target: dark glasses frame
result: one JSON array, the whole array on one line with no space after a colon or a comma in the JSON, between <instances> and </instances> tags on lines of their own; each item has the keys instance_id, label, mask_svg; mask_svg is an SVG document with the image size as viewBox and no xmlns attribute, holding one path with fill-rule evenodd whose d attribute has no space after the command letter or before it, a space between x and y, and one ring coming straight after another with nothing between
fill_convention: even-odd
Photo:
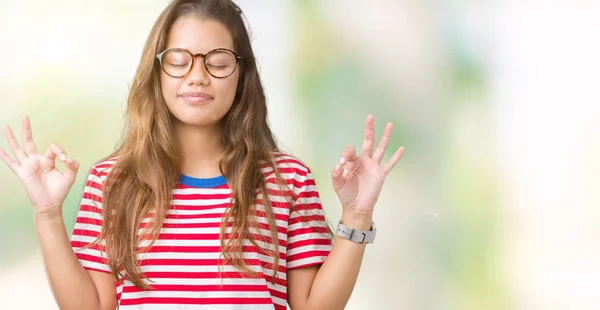
<instances>
[{"instance_id":1,"label":"dark glasses frame","mask_svg":"<svg viewBox=\"0 0 600 310\"><path fill-rule=\"evenodd\" d=\"M201 53L193 54L189 50L181 48L172 48L163 51L157 54L156 57L159 61L160 66L162 71L166 74L172 77L177 78L183 78L189 75L195 65L196 57L200 56L203 58L203 62L206 72L213 77L218 79L222 79L226 78L230 76L235 72L242 57L238 55L233 51L229 49L225 48L217 48L210 51L205 54ZM236 61L235 66L231 73L229 75L222 77L213 75L208 68L206 62L207 56L214 52L221 52L223 51L228 52L235 56ZM182 52L186 52L191 56L192 62L186 74L179 76L175 76L170 74L165 70L163 66L162 59L163 55L168 52L174 52L172 51Z\"/></svg>"}]
</instances>

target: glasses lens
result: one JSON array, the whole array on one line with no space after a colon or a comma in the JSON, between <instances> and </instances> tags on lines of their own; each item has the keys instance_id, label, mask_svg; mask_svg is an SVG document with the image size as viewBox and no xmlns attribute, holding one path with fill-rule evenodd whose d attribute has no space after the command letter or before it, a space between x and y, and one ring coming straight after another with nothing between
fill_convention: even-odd
<instances>
[{"instance_id":1,"label":"glasses lens","mask_svg":"<svg viewBox=\"0 0 600 310\"><path fill-rule=\"evenodd\" d=\"M205 60L206 68L213 76L218 77L226 77L232 74L236 67L236 58L234 54L230 52L226 51L221 51L217 50L211 52L207 55Z\"/></svg>"},{"instance_id":2,"label":"glasses lens","mask_svg":"<svg viewBox=\"0 0 600 310\"><path fill-rule=\"evenodd\" d=\"M176 77L182 77L186 75L190 68L192 64L192 58L190 54L184 51L173 50L175 51L168 51L163 55L162 60L162 66L164 71L170 75Z\"/></svg>"}]
</instances>

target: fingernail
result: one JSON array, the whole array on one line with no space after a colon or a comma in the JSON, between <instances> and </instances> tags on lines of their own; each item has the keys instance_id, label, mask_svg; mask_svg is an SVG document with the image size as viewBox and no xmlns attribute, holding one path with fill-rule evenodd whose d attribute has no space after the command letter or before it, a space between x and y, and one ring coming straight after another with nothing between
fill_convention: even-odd
<instances>
[{"instance_id":1,"label":"fingernail","mask_svg":"<svg viewBox=\"0 0 600 310\"><path fill-rule=\"evenodd\" d=\"M339 162L342 166L346 161L345 157L341 157Z\"/></svg>"},{"instance_id":2,"label":"fingernail","mask_svg":"<svg viewBox=\"0 0 600 310\"><path fill-rule=\"evenodd\" d=\"M65 154L61 154L59 158L60 158L60 160L64 162L65 160L66 162L66 155Z\"/></svg>"},{"instance_id":3,"label":"fingernail","mask_svg":"<svg viewBox=\"0 0 600 310\"><path fill-rule=\"evenodd\" d=\"M340 170L341 166L339 163L338 163L335 168L335 172L338 172Z\"/></svg>"}]
</instances>

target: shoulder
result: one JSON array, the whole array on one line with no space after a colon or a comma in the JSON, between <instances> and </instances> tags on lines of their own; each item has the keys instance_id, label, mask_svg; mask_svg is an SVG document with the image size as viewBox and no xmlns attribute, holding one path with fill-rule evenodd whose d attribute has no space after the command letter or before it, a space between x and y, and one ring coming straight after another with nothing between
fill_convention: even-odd
<instances>
[{"instance_id":1,"label":"shoulder","mask_svg":"<svg viewBox=\"0 0 600 310\"><path fill-rule=\"evenodd\" d=\"M103 181L105 180L113 167L117 161L118 157L109 157L100 160L93 165L90 170L90 177L96 177Z\"/></svg>"},{"instance_id":2,"label":"shoulder","mask_svg":"<svg viewBox=\"0 0 600 310\"><path fill-rule=\"evenodd\" d=\"M302 161L293 155L285 152L271 152L272 160L281 178L282 183L286 185L293 193L295 197L302 192L308 190L316 190L316 182L309 167ZM276 179L273 169L270 164L262 163L261 169L265 175L267 183L279 183Z\"/></svg>"},{"instance_id":3,"label":"shoulder","mask_svg":"<svg viewBox=\"0 0 600 310\"><path fill-rule=\"evenodd\" d=\"M271 152L272 162L274 162L276 168L279 173L284 174L294 174L304 176L310 175L312 173L308 165L295 156L285 152L278 151L274 152ZM261 167L265 173L272 173L273 168L265 163L261 163Z\"/></svg>"}]
</instances>

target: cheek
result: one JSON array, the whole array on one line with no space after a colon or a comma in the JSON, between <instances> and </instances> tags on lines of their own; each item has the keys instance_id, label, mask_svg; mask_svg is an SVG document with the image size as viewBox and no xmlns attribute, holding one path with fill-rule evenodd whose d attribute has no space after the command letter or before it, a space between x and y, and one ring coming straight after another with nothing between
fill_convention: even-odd
<instances>
[{"instance_id":1,"label":"cheek","mask_svg":"<svg viewBox=\"0 0 600 310\"><path fill-rule=\"evenodd\" d=\"M232 103L235 97L236 91L237 89L238 79L236 76L235 78L229 79L221 82L225 82L218 86L220 87L218 88L222 98L227 100L228 103Z\"/></svg>"},{"instance_id":2,"label":"cheek","mask_svg":"<svg viewBox=\"0 0 600 310\"><path fill-rule=\"evenodd\" d=\"M176 95L179 87L179 81L175 79L169 77L162 73L161 78L161 89L164 99L168 102L176 99Z\"/></svg>"}]
</instances>

